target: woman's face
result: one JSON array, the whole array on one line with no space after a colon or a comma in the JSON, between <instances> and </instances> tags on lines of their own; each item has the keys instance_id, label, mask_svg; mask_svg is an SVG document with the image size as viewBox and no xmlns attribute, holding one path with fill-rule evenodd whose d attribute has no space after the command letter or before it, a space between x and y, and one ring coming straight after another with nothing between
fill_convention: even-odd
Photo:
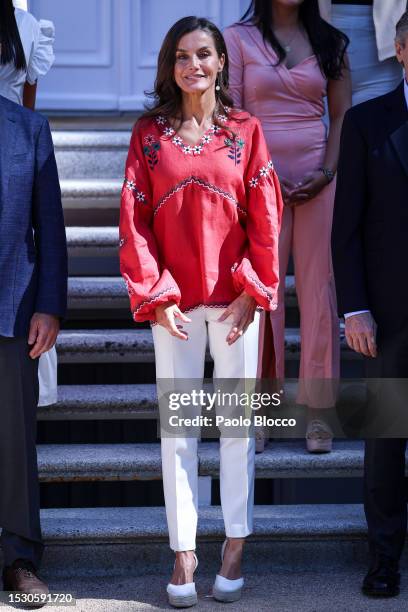
<instances>
[{"instance_id":1,"label":"woman's face","mask_svg":"<svg viewBox=\"0 0 408 612\"><path fill-rule=\"evenodd\" d=\"M222 70L225 60L224 56L218 57L213 38L209 33L203 30L196 30L183 36L177 45L174 69L174 78L176 83L182 91L188 94L202 93L211 88L215 88L215 84L218 72Z\"/></svg>"},{"instance_id":2,"label":"woman's face","mask_svg":"<svg viewBox=\"0 0 408 612\"><path fill-rule=\"evenodd\" d=\"M296 8L303 4L304 0L272 0L272 4L276 6L276 5L285 7L290 8Z\"/></svg>"}]
</instances>

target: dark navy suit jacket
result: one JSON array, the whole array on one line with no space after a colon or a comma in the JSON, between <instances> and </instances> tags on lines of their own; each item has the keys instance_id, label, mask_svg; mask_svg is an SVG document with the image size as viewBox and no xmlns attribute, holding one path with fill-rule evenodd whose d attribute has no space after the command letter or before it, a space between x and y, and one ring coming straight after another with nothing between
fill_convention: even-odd
<instances>
[{"instance_id":1,"label":"dark navy suit jacket","mask_svg":"<svg viewBox=\"0 0 408 612\"><path fill-rule=\"evenodd\" d=\"M342 132L332 235L333 264L337 291L339 314L366 309L370 310L381 331L402 329L408 322L407 250L408 246L408 112L402 83L394 91L351 108L345 115Z\"/></svg>"},{"instance_id":2,"label":"dark navy suit jacket","mask_svg":"<svg viewBox=\"0 0 408 612\"><path fill-rule=\"evenodd\" d=\"M36 312L64 316L66 311L67 295L67 250L60 189L50 130L47 120L39 114L24 108L0 96L0 336L15 337L27 335L31 317Z\"/></svg>"}]
</instances>

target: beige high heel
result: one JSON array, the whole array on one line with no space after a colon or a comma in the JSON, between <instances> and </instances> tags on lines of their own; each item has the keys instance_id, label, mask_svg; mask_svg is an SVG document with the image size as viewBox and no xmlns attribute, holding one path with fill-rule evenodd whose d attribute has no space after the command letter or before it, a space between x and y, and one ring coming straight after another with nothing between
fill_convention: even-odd
<instances>
[{"instance_id":1,"label":"beige high heel","mask_svg":"<svg viewBox=\"0 0 408 612\"><path fill-rule=\"evenodd\" d=\"M327 453L332 451L333 433L328 424L319 419L313 419L308 424L306 432L306 446L309 453Z\"/></svg>"},{"instance_id":2,"label":"beige high heel","mask_svg":"<svg viewBox=\"0 0 408 612\"><path fill-rule=\"evenodd\" d=\"M255 446L255 453L259 454L260 453L264 452L265 448L269 442L268 433L267 429L260 425L258 426L254 426Z\"/></svg>"},{"instance_id":3,"label":"beige high heel","mask_svg":"<svg viewBox=\"0 0 408 612\"><path fill-rule=\"evenodd\" d=\"M179 585L175 585L170 582L167 586L168 601L173 607L182 608L192 607L198 603L198 598L194 582ZM196 570L198 565L198 560L196 554L194 553L195 566L193 572L193 574Z\"/></svg>"},{"instance_id":4,"label":"beige high heel","mask_svg":"<svg viewBox=\"0 0 408 612\"><path fill-rule=\"evenodd\" d=\"M243 577L231 580L217 574L215 582L213 586L213 596L216 601L227 603L234 602L240 599L244 583L244 579ZM222 545L221 556L221 561L223 561L225 549L227 544L227 538Z\"/></svg>"}]
</instances>

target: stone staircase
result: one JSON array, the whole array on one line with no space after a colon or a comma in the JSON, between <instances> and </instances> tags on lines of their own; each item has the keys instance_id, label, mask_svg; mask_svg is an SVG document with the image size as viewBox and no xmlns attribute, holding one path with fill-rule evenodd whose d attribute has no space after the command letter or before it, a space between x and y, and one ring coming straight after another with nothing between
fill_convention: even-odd
<instances>
[{"instance_id":1,"label":"stone staircase","mask_svg":"<svg viewBox=\"0 0 408 612\"><path fill-rule=\"evenodd\" d=\"M126 290L120 277L117 258L119 197L131 125L121 122L116 130L110 119L109 129L88 129L80 119L66 125L54 120L53 134L61 181L69 251L69 314L57 343L60 373L59 402L55 405L38 409L39 429L38 460L42 497L48 500L47 491L54 486L51 499L58 500L59 487L64 487L66 500L77 487L115 487L115 500L120 498L121 487L160 486L161 475L160 450L156 435L157 401L154 383L154 355L151 331L147 325L135 325L130 318ZM295 560L306 568L332 563L341 566L364 562L366 531L361 503L360 487L363 465L363 447L360 441L337 441L333 453L321 456L308 455L302 441L273 441L263 454L256 456L256 486L255 529L247 555L247 566L254 569L262 558L266 568L290 567ZM129 505L123 493L123 504L111 504L108 494L104 496L105 504L93 505L87 502L92 496L71 495L76 502L42 509L43 532L47 545L44 558L44 574L66 576L80 572L94 575L169 572L172 556L168 549L165 515L160 495L153 495L153 503L136 487L137 502ZM211 568L218 558L223 526L216 483L219 475L218 446L215 442L201 442L199 453L200 500L199 550L205 551L203 565ZM299 359L299 319L293 275L286 278L286 302L288 326L286 333L286 356L289 375L296 376ZM362 376L361 360L347 348L342 339L342 367L349 375Z\"/></svg>"}]
</instances>

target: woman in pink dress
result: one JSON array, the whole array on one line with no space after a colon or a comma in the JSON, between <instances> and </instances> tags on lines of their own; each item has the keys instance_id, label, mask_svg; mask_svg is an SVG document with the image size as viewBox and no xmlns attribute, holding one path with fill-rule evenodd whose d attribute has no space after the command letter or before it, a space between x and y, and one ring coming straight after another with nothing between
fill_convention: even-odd
<instances>
[{"instance_id":1,"label":"woman in pink dress","mask_svg":"<svg viewBox=\"0 0 408 612\"><path fill-rule=\"evenodd\" d=\"M254 0L241 21L226 29L224 34L230 58L230 91L236 105L259 117L280 180L285 206L279 247L281 279L277 310L264 317L265 338L271 337L267 335L270 315L278 379L284 379L285 347L285 279L290 253L294 259L296 287L301 317L301 355L297 403L309 406L309 422L306 435L308 451L322 452L331 450L332 432L321 417L321 408L331 408L335 403L336 380L339 376L339 326L331 260L330 239L335 188L334 178L337 166L341 128L344 114L351 104L351 87L346 55L348 38L320 17L318 0ZM327 136L323 119L327 95L330 124ZM264 342L263 353L271 348Z\"/></svg>"}]
</instances>

